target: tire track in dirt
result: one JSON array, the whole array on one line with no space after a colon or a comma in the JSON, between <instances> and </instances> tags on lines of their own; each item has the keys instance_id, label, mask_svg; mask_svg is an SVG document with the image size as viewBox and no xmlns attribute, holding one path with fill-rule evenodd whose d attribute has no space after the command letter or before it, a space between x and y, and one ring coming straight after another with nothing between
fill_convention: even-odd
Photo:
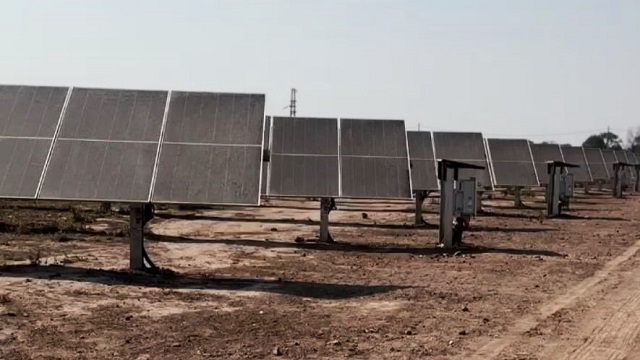
<instances>
[{"instance_id":1,"label":"tire track in dirt","mask_svg":"<svg viewBox=\"0 0 640 360\"><path fill-rule=\"evenodd\" d=\"M538 314L533 314L522 318L514 324L505 336L490 341L466 358L475 359L492 359L498 357L505 348L522 338L523 334L537 326L542 321L558 311L574 303L578 299L586 295L594 292L595 288L623 263L635 255L640 249L640 239L630 247L623 253L607 263L592 276L584 280L559 297L543 305L539 310ZM640 288L636 293L630 295L628 307L617 312L621 317L625 314L639 308L640 304ZM639 324L635 324L635 329L624 330L622 329L608 329L607 331L620 333L619 339L624 342L627 337L631 337L631 343L635 337L633 334L637 334L637 328ZM611 326L615 327L615 321L618 321L618 325L627 320L616 317L617 320L611 322ZM627 331L631 331L631 334L625 335ZM612 360L618 357L611 357Z\"/></svg>"},{"instance_id":2,"label":"tire track in dirt","mask_svg":"<svg viewBox=\"0 0 640 360\"><path fill-rule=\"evenodd\" d=\"M615 292L606 295L602 301L606 303L595 308L593 314L588 314L584 320L587 324L581 328L590 331L577 338L588 338L585 342L569 352L564 358L568 360L589 358L594 359L624 359L632 350L636 344L636 340L640 332L640 295L640 280L634 272ZM588 324L600 314L608 315L605 320L601 321L595 328L589 329Z\"/></svg>"}]
</instances>

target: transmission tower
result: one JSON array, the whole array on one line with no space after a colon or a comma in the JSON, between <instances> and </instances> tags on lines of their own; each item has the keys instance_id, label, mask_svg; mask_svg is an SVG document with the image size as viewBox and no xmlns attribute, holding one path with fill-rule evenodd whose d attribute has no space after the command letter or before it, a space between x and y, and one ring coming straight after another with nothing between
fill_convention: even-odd
<instances>
[{"instance_id":1,"label":"transmission tower","mask_svg":"<svg viewBox=\"0 0 640 360\"><path fill-rule=\"evenodd\" d=\"M292 88L291 91L291 98L289 107L290 109L290 117L296 117L296 96L297 90L294 88Z\"/></svg>"}]
</instances>

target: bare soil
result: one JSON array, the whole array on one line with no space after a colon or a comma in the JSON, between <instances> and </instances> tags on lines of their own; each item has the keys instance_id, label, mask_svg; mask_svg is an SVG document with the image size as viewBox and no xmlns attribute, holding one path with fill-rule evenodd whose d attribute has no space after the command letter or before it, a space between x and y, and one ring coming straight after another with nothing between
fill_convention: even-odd
<instances>
[{"instance_id":1,"label":"bare soil","mask_svg":"<svg viewBox=\"0 0 640 360\"><path fill-rule=\"evenodd\" d=\"M412 202L337 201L338 210L331 213L331 230L337 244L316 244L319 214L318 201L271 199L261 208L161 208L149 227L146 248L156 264L171 271L156 275L128 271L128 217L126 210L102 215L97 204L53 203L5 201L0 204L0 359L343 359L489 358L502 359L588 359L632 358L640 349L640 272L638 220L640 215L640 198L612 199L610 193L598 192L588 195L579 194L568 217L547 220L539 215L545 209L541 197L524 197L526 209L513 209L511 201L496 193L483 202L486 213L474 218L464 237L464 248L451 254L438 248L436 226L414 227ZM427 223L437 224L437 203L425 205Z\"/></svg>"}]
</instances>

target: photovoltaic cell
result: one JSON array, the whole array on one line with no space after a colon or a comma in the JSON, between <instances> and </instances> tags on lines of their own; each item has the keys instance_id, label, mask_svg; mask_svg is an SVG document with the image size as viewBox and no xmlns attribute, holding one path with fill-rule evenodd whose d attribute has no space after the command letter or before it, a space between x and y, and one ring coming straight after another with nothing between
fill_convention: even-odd
<instances>
[{"instance_id":1,"label":"photovoltaic cell","mask_svg":"<svg viewBox=\"0 0 640 360\"><path fill-rule=\"evenodd\" d=\"M0 137L0 197L27 198L34 198L51 143L51 139L34 139L4 138Z\"/></svg>"},{"instance_id":2,"label":"photovoltaic cell","mask_svg":"<svg viewBox=\"0 0 640 360\"><path fill-rule=\"evenodd\" d=\"M304 196L335 197L339 196L338 123L337 119L323 118L311 118L273 117L272 155L270 169L270 181L269 194L280 196Z\"/></svg>"},{"instance_id":3,"label":"photovoltaic cell","mask_svg":"<svg viewBox=\"0 0 640 360\"><path fill-rule=\"evenodd\" d=\"M43 87L0 85L0 137L32 137L53 138L67 94L69 88L63 87Z\"/></svg>"},{"instance_id":4,"label":"photovoltaic cell","mask_svg":"<svg viewBox=\"0 0 640 360\"><path fill-rule=\"evenodd\" d=\"M522 139L487 139L487 144L489 148L490 159L494 173L494 179L495 185L504 186L538 186L539 184L536 174L536 170L533 161L528 140Z\"/></svg>"},{"instance_id":5,"label":"photovoltaic cell","mask_svg":"<svg viewBox=\"0 0 640 360\"><path fill-rule=\"evenodd\" d=\"M148 201L156 156L168 91L156 91L74 88L63 116L59 134L54 146L38 197L44 199L80 200L95 201L127 201L144 202Z\"/></svg>"},{"instance_id":6,"label":"photovoltaic cell","mask_svg":"<svg viewBox=\"0 0 640 360\"><path fill-rule=\"evenodd\" d=\"M147 202L157 149L157 143L136 143L101 141L68 140L58 139L56 143L54 155L51 159L42 188L40 198L49 199L91 200L106 201L126 201Z\"/></svg>"},{"instance_id":7,"label":"photovoltaic cell","mask_svg":"<svg viewBox=\"0 0 640 360\"><path fill-rule=\"evenodd\" d=\"M148 91L126 90L74 88L65 112L64 120L61 125L59 139L83 139L121 141L141 141L158 142L167 98L167 91Z\"/></svg>"},{"instance_id":8,"label":"photovoltaic cell","mask_svg":"<svg viewBox=\"0 0 640 360\"><path fill-rule=\"evenodd\" d=\"M165 143L162 147L162 152L155 184L154 202L206 204L257 204L259 187L259 171L262 160L262 151L260 146L236 146L222 145L218 146Z\"/></svg>"},{"instance_id":9,"label":"photovoltaic cell","mask_svg":"<svg viewBox=\"0 0 640 360\"><path fill-rule=\"evenodd\" d=\"M492 188L492 183L484 144L484 140L481 133L447 132L433 132L433 137L436 160L444 159L463 162L484 167L484 170L460 169L459 174L460 179L475 177L478 183L478 187L488 189Z\"/></svg>"},{"instance_id":10,"label":"photovoltaic cell","mask_svg":"<svg viewBox=\"0 0 640 360\"><path fill-rule=\"evenodd\" d=\"M413 190L417 190L430 191L439 189L437 174L437 169L433 147L431 132L407 131L407 138L409 150L409 155L411 163L411 173Z\"/></svg>"},{"instance_id":11,"label":"photovoltaic cell","mask_svg":"<svg viewBox=\"0 0 640 360\"><path fill-rule=\"evenodd\" d=\"M384 120L340 119L340 161L342 192L342 197L373 198L411 198L410 171L407 150L407 139L403 120Z\"/></svg>"},{"instance_id":12,"label":"photovoltaic cell","mask_svg":"<svg viewBox=\"0 0 640 360\"><path fill-rule=\"evenodd\" d=\"M547 184L548 182L547 161L564 161L564 159L559 145L555 144L537 144L531 143L530 146L536 168L539 181L542 184Z\"/></svg>"},{"instance_id":13,"label":"photovoltaic cell","mask_svg":"<svg viewBox=\"0 0 640 360\"><path fill-rule=\"evenodd\" d=\"M0 197L21 198L35 198L42 173L69 88L4 85L0 85Z\"/></svg>"},{"instance_id":14,"label":"photovoltaic cell","mask_svg":"<svg viewBox=\"0 0 640 360\"><path fill-rule=\"evenodd\" d=\"M607 166L601 150L597 148L584 148L584 151L591 174L594 180L609 180L609 174Z\"/></svg>"},{"instance_id":15,"label":"photovoltaic cell","mask_svg":"<svg viewBox=\"0 0 640 360\"><path fill-rule=\"evenodd\" d=\"M589 182L593 181L590 172L588 165L586 161L585 154L582 147L572 146L562 146L561 149L565 162L572 164L579 165L579 168L568 168L568 173L574 174L574 181L579 182Z\"/></svg>"},{"instance_id":16,"label":"photovoltaic cell","mask_svg":"<svg viewBox=\"0 0 640 360\"><path fill-rule=\"evenodd\" d=\"M265 95L191 92L172 92L165 127L165 131L159 156L152 198L153 202L165 203L220 204L259 205L260 184L260 172L262 161L262 149Z\"/></svg>"}]
</instances>

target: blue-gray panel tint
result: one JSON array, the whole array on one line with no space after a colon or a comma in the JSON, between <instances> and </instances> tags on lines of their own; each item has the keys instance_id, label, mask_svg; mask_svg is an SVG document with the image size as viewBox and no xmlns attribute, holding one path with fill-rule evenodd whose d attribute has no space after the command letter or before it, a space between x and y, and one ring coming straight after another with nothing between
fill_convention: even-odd
<instances>
[{"instance_id":1,"label":"blue-gray panel tint","mask_svg":"<svg viewBox=\"0 0 640 360\"><path fill-rule=\"evenodd\" d=\"M259 203L259 171L262 160L262 151L260 146L231 146L176 144L164 143L162 147L153 194L153 202L162 203L223 204L239 204L254 205Z\"/></svg>"},{"instance_id":2,"label":"blue-gray panel tint","mask_svg":"<svg viewBox=\"0 0 640 360\"><path fill-rule=\"evenodd\" d=\"M431 160L411 159L411 172L412 186L414 191L435 191L439 190L438 181L436 173L437 166L435 160Z\"/></svg>"},{"instance_id":3,"label":"blue-gray panel tint","mask_svg":"<svg viewBox=\"0 0 640 360\"><path fill-rule=\"evenodd\" d=\"M406 133L403 120L340 119L340 156L342 197L376 198L411 198L410 174L407 147Z\"/></svg>"},{"instance_id":4,"label":"blue-gray panel tint","mask_svg":"<svg viewBox=\"0 0 640 360\"><path fill-rule=\"evenodd\" d=\"M411 198L411 190L409 182L409 172L406 158L386 158L341 156L342 192L342 197L367 198Z\"/></svg>"},{"instance_id":5,"label":"blue-gray panel tint","mask_svg":"<svg viewBox=\"0 0 640 360\"><path fill-rule=\"evenodd\" d=\"M432 141L431 132L411 131L407 131L407 137L409 152L410 159L435 160L435 156L433 150L433 145Z\"/></svg>"},{"instance_id":6,"label":"blue-gray panel tint","mask_svg":"<svg viewBox=\"0 0 640 360\"><path fill-rule=\"evenodd\" d=\"M487 144L489 148L495 179L495 185L506 186L539 186L536 174L536 170L532 158L528 140L522 139L487 139Z\"/></svg>"},{"instance_id":7,"label":"blue-gray panel tint","mask_svg":"<svg viewBox=\"0 0 640 360\"><path fill-rule=\"evenodd\" d=\"M574 181L579 182L588 182L592 181L590 173L582 147L572 146L562 146L561 149L565 162L572 164L579 165L579 168L569 168L568 172L574 175Z\"/></svg>"},{"instance_id":8,"label":"blue-gray panel tint","mask_svg":"<svg viewBox=\"0 0 640 360\"><path fill-rule=\"evenodd\" d=\"M265 95L243 94L188 92L172 91L165 133L164 142L170 142L225 145L258 145L262 144Z\"/></svg>"},{"instance_id":9,"label":"blue-gray panel tint","mask_svg":"<svg viewBox=\"0 0 640 360\"><path fill-rule=\"evenodd\" d=\"M60 132L59 138L68 139L86 139L128 141L159 141L168 92L164 91L153 91L106 89L96 89L74 88L65 113Z\"/></svg>"},{"instance_id":10,"label":"blue-gray panel tint","mask_svg":"<svg viewBox=\"0 0 640 360\"><path fill-rule=\"evenodd\" d=\"M271 178L269 194L279 196L302 196L325 197L335 197L339 196L338 169L338 156L314 156L306 155L298 156L273 154L271 160Z\"/></svg>"},{"instance_id":11,"label":"blue-gray panel tint","mask_svg":"<svg viewBox=\"0 0 640 360\"><path fill-rule=\"evenodd\" d=\"M25 137L53 137L69 88L59 87L45 87L0 85L0 136Z\"/></svg>"},{"instance_id":12,"label":"blue-gray panel tint","mask_svg":"<svg viewBox=\"0 0 640 360\"><path fill-rule=\"evenodd\" d=\"M604 160L603 155L600 149L596 148L584 148L584 151L587 161L593 180L609 180L609 175L608 170Z\"/></svg>"},{"instance_id":13,"label":"blue-gray panel tint","mask_svg":"<svg viewBox=\"0 0 640 360\"><path fill-rule=\"evenodd\" d=\"M467 170L461 171L459 175L461 179L472 177L477 179L479 188L491 188L492 186L488 163L486 156L484 144L484 140L481 133L447 132L433 132L433 137L435 152L435 156L437 160L444 159L469 163L485 167L485 170Z\"/></svg>"},{"instance_id":14,"label":"blue-gray panel tint","mask_svg":"<svg viewBox=\"0 0 640 360\"><path fill-rule=\"evenodd\" d=\"M531 143L530 146L537 172L539 180L541 184L547 184L549 176L546 161L563 161L562 153L559 145L555 144L537 144Z\"/></svg>"},{"instance_id":15,"label":"blue-gray panel tint","mask_svg":"<svg viewBox=\"0 0 640 360\"><path fill-rule=\"evenodd\" d=\"M66 140L58 139L55 146L43 183L39 198L44 199L86 200L105 201L148 201L151 181L157 148L157 144L149 143Z\"/></svg>"},{"instance_id":16,"label":"blue-gray panel tint","mask_svg":"<svg viewBox=\"0 0 640 360\"><path fill-rule=\"evenodd\" d=\"M272 151L274 154L321 155L338 155L338 134L337 119L327 118L307 118L273 117L273 138Z\"/></svg>"},{"instance_id":17,"label":"blue-gray panel tint","mask_svg":"<svg viewBox=\"0 0 640 360\"><path fill-rule=\"evenodd\" d=\"M323 118L307 118L273 117L273 123L272 156L271 161L269 194L284 196L328 196L335 197L339 195L338 148L338 138L337 119Z\"/></svg>"},{"instance_id":18,"label":"blue-gray panel tint","mask_svg":"<svg viewBox=\"0 0 640 360\"><path fill-rule=\"evenodd\" d=\"M373 156L396 157L407 157L407 145L404 120L380 120L358 119L340 119L341 153L342 156Z\"/></svg>"},{"instance_id":19,"label":"blue-gray panel tint","mask_svg":"<svg viewBox=\"0 0 640 360\"><path fill-rule=\"evenodd\" d=\"M271 116L265 116L265 126L263 132L263 148L267 150L271 150L270 140ZM262 164L261 191L262 196L267 194L269 162L263 160Z\"/></svg>"},{"instance_id":20,"label":"blue-gray panel tint","mask_svg":"<svg viewBox=\"0 0 640 360\"><path fill-rule=\"evenodd\" d=\"M411 163L411 175L413 190L439 190L438 184L436 165L431 135L431 132L427 132L407 131L407 138Z\"/></svg>"},{"instance_id":21,"label":"blue-gray panel tint","mask_svg":"<svg viewBox=\"0 0 640 360\"><path fill-rule=\"evenodd\" d=\"M0 197L35 198L39 182L51 142L51 139L32 139L0 138Z\"/></svg>"}]
</instances>

